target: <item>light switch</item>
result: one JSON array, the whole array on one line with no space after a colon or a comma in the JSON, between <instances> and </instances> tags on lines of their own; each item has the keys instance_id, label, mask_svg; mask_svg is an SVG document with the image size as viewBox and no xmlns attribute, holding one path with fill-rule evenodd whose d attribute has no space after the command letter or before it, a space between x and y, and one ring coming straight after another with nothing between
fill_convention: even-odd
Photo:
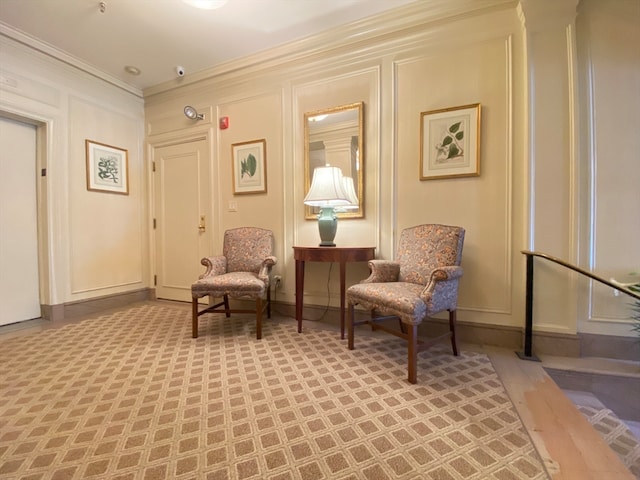
<instances>
[{"instance_id":1,"label":"light switch","mask_svg":"<svg viewBox=\"0 0 640 480\"><path fill-rule=\"evenodd\" d=\"M231 199L228 203L228 211L231 212L236 212L237 210L237 202L235 201L231 201Z\"/></svg>"}]
</instances>

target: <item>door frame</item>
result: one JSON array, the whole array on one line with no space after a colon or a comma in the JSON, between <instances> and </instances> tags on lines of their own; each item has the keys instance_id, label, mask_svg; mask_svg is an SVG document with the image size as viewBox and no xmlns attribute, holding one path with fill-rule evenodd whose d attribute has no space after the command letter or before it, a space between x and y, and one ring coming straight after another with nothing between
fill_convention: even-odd
<instances>
[{"instance_id":1,"label":"door frame","mask_svg":"<svg viewBox=\"0 0 640 480\"><path fill-rule=\"evenodd\" d=\"M38 286L40 310L41 317L48 320L54 318L51 292L50 287L52 283L50 276L52 270L50 253L50 234L51 230L49 212L50 198L51 192L48 186L49 173L47 169L52 148L49 132L52 131L53 119L41 118L31 113L18 111L10 111L4 106L0 111L1 117L34 126L36 130L35 137L36 158L34 168L36 187L37 246L38 258Z\"/></svg>"},{"instance_id":2,"label":"door frame","mask_svg":"<svg viewBox=\"0 0 640 480\"><path fill-rule=\"evenodd\" d=\"M217 209L213 208L215 204L214 199L218 191L213 179L218 177L218 166L214 154L214 133L210 125L204 125L183 130L170 132L147 137L146 143L147 147L147 179L149 187L149 216L148 221L150 236L149 254L150 276L149 283L152 287L155 295L156 284L155 280L158 274L156 230L154 229L153 220L158 217L155 210L157 193L155 189L154 175L155 149L191 142L204 140L207 144L210 166L209 172L210 194L209 202L212 204L211 219L206 222L211 226L206 233L211 237L210 242L215 248L219 245L213 232L219 231L219 217Z\"/></svg>"}]
</instances>

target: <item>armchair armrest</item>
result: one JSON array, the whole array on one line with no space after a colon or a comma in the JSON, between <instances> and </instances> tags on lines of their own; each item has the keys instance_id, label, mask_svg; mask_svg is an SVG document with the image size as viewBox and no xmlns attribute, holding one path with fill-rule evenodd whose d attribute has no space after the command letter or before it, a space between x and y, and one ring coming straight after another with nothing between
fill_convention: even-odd
<instances>
[{"instance_id":1,"label":"armchair armrest","mask_svg":"<svg viewBox=\"0 0 640 480\"><path fill-rule=\"evenodd\" d=\"M198 278L202 279L207 277L211 277L219 275L226 273L226 265L227 261L225 256L218 256L206 257L201 260L201 264L205 266L207 270Z\"/></svg>"},{"instance_id":2,"label":"armchair armrest","mask_svg":"<svg viewBox=\"0 0 640 480\"><path fill-rule=\"evenodd\" d=\"M455 310L457 302L459 278L463 275L463 268L460 266L443 266L433 270L427 284L421 293L421 298L425 301L428 310L428 314L431 314L446 310Z\"/></svg>"},{"instance_id":3,"label":"armchair armrest","mask_svg":"<svg viewBox=\"0 0 640 480\"><path fill-rule=\"evenodd\" d=\"M463 268L460 266L444 266L436 268L432 272L427 287L434 282L438 282L452 280L456 279L461 277L463 273Z\"/></svg>"},{"instance_id":4,"label":"armchair armrest","mask_svg":"<svg viewBox=\"0 0 640 480\"><path fill-rule=\"evenodd\" d=\"M271 269L277 262L277 258L274 256L267 256L263 261L259 272L258 277L268 285L269 283L269 276Z\"/></svg>"},{"instance_id":5,"label":"armchair armrest","mask_svg":"<svg viewBox=\"0 0 640 480\"><path fill-rule=\"evenodd\" d=\"M369 260L368 265L371 271L369 277L368 277L359 283L372 283L395 282L398 280L400 269L400 263L393 261L379 259Z\"/></svg>"}]
</instances>

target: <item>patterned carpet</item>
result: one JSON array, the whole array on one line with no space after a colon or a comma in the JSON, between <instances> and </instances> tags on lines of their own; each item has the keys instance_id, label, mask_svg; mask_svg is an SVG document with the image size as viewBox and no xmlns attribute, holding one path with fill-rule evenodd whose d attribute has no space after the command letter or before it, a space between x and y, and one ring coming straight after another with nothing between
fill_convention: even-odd
<instances>
[{"instance_id":1,"label":"patterned carpet","mask_svg":"<svg viewBox=\"0 0 640 480\"><path fill-rule=\"evenodd\" d=\"M604 407L597 407L582 405L577 405L578 410L583 414L594 428L600 433L607 443L616 453L631 472L636 478L640 479L640 444L638 440L622 421L617 417L613 411Z\"/></svg>"},{"instance_id":2,"label":"patterned carpet","mask_svg":"<svg viewBox=\"0 0 640 480\"><path fill-rule=\"evenodd\" d=\"M155 479L364 479L505 480L549 478L487 356L466 351L456 358L445 345L420 354L417 386L406 382L406 347L395 337L358 336L354 352L333 331L306 328L300 335L290 321L265 321L262 341L255 340L255 320L245 316L227 320L207 314L200 319L200 338L191 339L189 310L170 306L143 305L132 309L18 337L0 339L0 479L108 479L112 480Z\"/></svg>"}]
</instances>

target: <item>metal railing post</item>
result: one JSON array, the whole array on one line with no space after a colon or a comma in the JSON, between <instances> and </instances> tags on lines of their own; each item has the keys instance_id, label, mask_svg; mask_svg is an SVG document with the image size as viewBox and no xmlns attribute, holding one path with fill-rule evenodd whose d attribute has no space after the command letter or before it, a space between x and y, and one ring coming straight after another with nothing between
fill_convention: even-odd
<instances>
[{"instance_id":1,"label":"metal railing post","mask_svg":"<svg viewBox=\"0 0 640 480\"><path fill-rule=\"evenodd\" d=\"M640 301L640 292L632 290L626 286L614 283L596 275L591 272L566 262L558 258L539 252L524 250L520 252L527 256L526 279L526 305L525 346L524 352L515 352L519 357L526 360L540 361L532 352L533 318L533 273L534 257L539 257L545 259L579 273L629 296Z\"/></svg>"},{"instance_id":2,"label":"metal railing post","mask_svg":"<svg viewBox=\"0 0 640 480\"><path fill-rule=\"evenodd\" d=\"M540 361L537 357L532 354L533 319L533 286L534 264L534 256L526 254L526 307L525 314L526 316L524 346L524 352L515 352L522 359L534 361Z\"/></svg>"}]
</instances>

